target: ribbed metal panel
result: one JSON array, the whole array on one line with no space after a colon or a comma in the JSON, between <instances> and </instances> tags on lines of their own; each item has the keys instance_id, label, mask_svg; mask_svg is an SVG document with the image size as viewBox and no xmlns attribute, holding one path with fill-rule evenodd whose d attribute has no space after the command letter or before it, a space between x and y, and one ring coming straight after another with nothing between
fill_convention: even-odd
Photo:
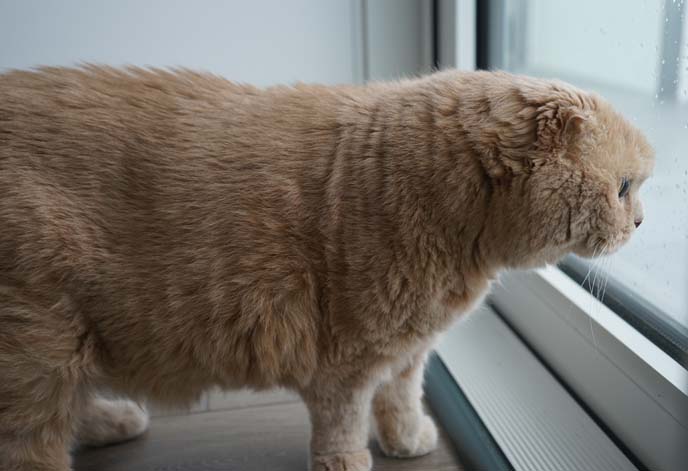
<instances>
[{"instance_id":1,"label":"ribbed metal panel","mask_svg":"<svg viewBox=\"0 0 688 471\"><path fill-rule=\"evenodd\" d=\"M515 469L526 471L588 471L635 470L636 468L518 338L493 311L486 308L462 319L445 337L438 350L442 359Z\"/></svg>"}]
</instances>

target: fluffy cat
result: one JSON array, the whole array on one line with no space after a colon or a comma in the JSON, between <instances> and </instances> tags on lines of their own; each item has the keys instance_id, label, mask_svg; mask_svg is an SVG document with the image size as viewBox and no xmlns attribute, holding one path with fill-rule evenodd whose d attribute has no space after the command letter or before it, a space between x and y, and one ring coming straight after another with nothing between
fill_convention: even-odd
<instances>
[{"instance_id":1,"label":"fluffy cat","mask_svg":"<svg viewBox=\"0 0 688 471\"><path fill-rule=\"evenodd\" d=\"M367 446L369 415L374 414L378 442L386 454L403 457L426 454L436 445L436 428L421 407L423 363L436 335L482 299L500 269L543 265L572 252L586 256L620 247L643 218L637 190L653 167L653 152L642 135L600 98L563 83L500 73L447 71L412 80L356 86L295 85L260 89L195 72L87 67L7 72L0 77L0 466L6 471L67 471L73 439L99 444L130 438L145 431L147 416L130 400L111 401L97 395L105 390L136 399L188 404L210 387L291 388L303 397L312 421L311 462L314 470L358 471L372 468Z\"/></svg>"}]
</instances>

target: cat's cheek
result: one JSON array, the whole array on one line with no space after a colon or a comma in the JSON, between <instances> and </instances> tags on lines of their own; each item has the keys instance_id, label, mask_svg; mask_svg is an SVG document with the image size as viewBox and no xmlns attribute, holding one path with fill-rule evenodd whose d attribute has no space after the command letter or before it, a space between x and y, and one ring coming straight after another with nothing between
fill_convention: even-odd
<instances>
[{"instance_id":1,"label":"cat's cheek","mask_svg":"<svg viewBox=\"0 0 688 471\"><path fill-rule=\"evenodd\" d=\"M630 239L633 234L633 227L630 225L628 225L618 233L613 243L611 248L609 249L608 253L613 253L617 251L621 248L627 243L628 243Z\"/></svg>"},{"instance_id":2,"label":"cat's cheek","mask_svg":"<svg viewBox=\"0 0 688 471\"><path fill-rule=\"evenodd\" d=\"M579 250L573 251L578 255L587 258L594 258L603 255L609 255L615 253L629 241L634 232L634 228L630 223L619 221L617 226L609 228L604 232L589 238L588 242Z\"/></svg>"},{"instance_id":3,"label":"cat's cheek","mask_svg":"<svg viewBox=\"0 0 688 471\"><path fill-rule=\"evenodd\" d=\"M615 210L609 217L610 223L607 227L607 233L603 234L604 242L603 248L605 253L609 254L617 251L629 241L634 231L634 227L630 204L619 203L618 207Z\"/></svg>"}]
</instances>

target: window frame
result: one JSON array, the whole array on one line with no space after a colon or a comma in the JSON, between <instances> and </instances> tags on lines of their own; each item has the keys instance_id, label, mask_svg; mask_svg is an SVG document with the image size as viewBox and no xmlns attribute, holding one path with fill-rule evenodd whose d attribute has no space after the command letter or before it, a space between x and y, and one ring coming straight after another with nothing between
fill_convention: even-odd
<instances>
[{"instance_id":1,"label":"window frame","mask_svg":"<svg viewBox=\"0 0 688 471\"><path fill-rule=\"evenodd\" d=\"M477 60L477 69L495 69L517 67L523 64L524 59L521 54L525 40L525 30L515 26L523 24L522 18L529 6L526 0L485 0L478 2L476 14ZM658 307L613 278L609 277L602 302L613 311L639 331L685 368L688 368L688 328L680 324ZM682 37L684 3L670 0L664 0L664 6L667 16L666 30L669 34L662 34L662 57L678 56L680 52L680 42L673 39ZM657 97L666 100L678 100L678 63L662 60L659 69L657 88ZM594 287L588 276L591 268L591 264L575 256L568 256L558 264L559 268L589 292L594 294ZM489 28L499 24L498 32L492 35Z\"/></svg>"},{"instance_id":2,"label":"window frame","mask_svg":"<svg viewBox=\"0 0 688 471\"><path fill-rule=\"evenodd\" d=\"M525 30L518 26L523 24L522 19L530 5L526 0L483 0L478 2L476 21L478 42L477 47L477 68L489 70L512 68L519 68L525 62L522 54L525 41ZM685 368L688 368L688 327L681 325L661 309L640 295L635 293L613 278L609 277L602 302L656 344ZM683 37L685 3L672 0L664 0L663 6L666 16L665 32L662 36L660 57L678 57L681 52L680 41L675 39ZM678 101L679 63L669 60L661 60L658 66L659 71L656 89L657 100ZM558 264L559 268L593 294L593 285L587 277L591 264L574 256L568 256ZM495 34L491 34L489 28L499 24L499 31Z\"/></svg>"},{"instance_id":3,"label":"window frame","mask_svg":"<svg viewBox=\"0 0 688 471\"><path fill-rule=\"evenodd\" d=\"M688 368L688 329L680 324L656 306L623 285L612 277L607 278L605 290L605 294L601 301L606 306L641 333L684 368ZM593 293L593 284L588 275L590 268L589 263L575 256L568 256L558 264L559 269L580 285L589 293ZM605 273L597 276L607 276Z\"/></svg>"},{"instance_id":4,"label":"window frame","mask_svg":"<svg viewBox=\"0 0 688 471\"><path fill-rule=\"evenodd\" d=\"M688 352L681 326L654 306L630 292L616 281L610 278L603 304L581 285L589 267L579 260L566 259L559 266L528 272L512 272L501 278L487 301L570 392L614 439L650 469L682 469L688 459L688 372L686 368ZM509 13L505 0L439 0L440 11L452 5L455 30L450 34L443 33L441 22L438 42L440 67L461 67L460 58L473 55L478 69L505 68L510 59L504 52L524 34L518 30L515 37L504 37ZM467 27L466 15L472 14L474 43L457 41L462 35L457 30ZM516 0L519 14L529 5L523 0ZM491 37L489 28L498 28L497 42ZM452 50L449 58L442 52L443 48ZM665 1L669 7L675 8L671 1Z\"/></svg>"},{"instance_id":5,"label":"window frame","mask_svg":"<svg viewBox=\"0 0 688 471\"><path fill-rule=\"evenodd\" d=\"M626 448L650 469L680 469L688 460L688 449L681 445L688 442L688 371L557 267L551 266L530 272L513 272L505 274L492 292L488 301L547 367L588 410L618 444Z\"/></svg>"}]
</instances>

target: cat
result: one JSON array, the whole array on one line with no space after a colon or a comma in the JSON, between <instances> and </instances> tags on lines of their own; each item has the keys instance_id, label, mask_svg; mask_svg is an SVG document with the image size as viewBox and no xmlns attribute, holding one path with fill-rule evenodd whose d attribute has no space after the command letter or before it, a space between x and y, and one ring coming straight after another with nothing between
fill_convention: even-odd
<instances>
[{"instance_id":1,"label":"cat","mask_svg":"<svg viewBox=\"0 0 688 471\"><path fill-rule=\"evenodd\" d=\"M294 85L257 88L190 71L89 66L12 71L0 75L0 433L0 469L15 471L67 471L71 468L70 448L74 442L101 444L132 438L146 430L147 415L133 400L107 400L101 392L170 404L189 404L210 387L267 389L280 386L298 392L307 406L312 424L311 465L313 470L368 471L372 465L367 445L370 414L381 449L389 456L406 457L428 454L436 445L437 429L422 407L422 373L425 360L438 334L481 301L500 270L541 266L572 252L588 258L623 246L643 219L638 189L651 173L655 154L643 135L601 98L562 82L494 72L445 71L414 79L357 86Z\"/></svg>"}]
</instances>

